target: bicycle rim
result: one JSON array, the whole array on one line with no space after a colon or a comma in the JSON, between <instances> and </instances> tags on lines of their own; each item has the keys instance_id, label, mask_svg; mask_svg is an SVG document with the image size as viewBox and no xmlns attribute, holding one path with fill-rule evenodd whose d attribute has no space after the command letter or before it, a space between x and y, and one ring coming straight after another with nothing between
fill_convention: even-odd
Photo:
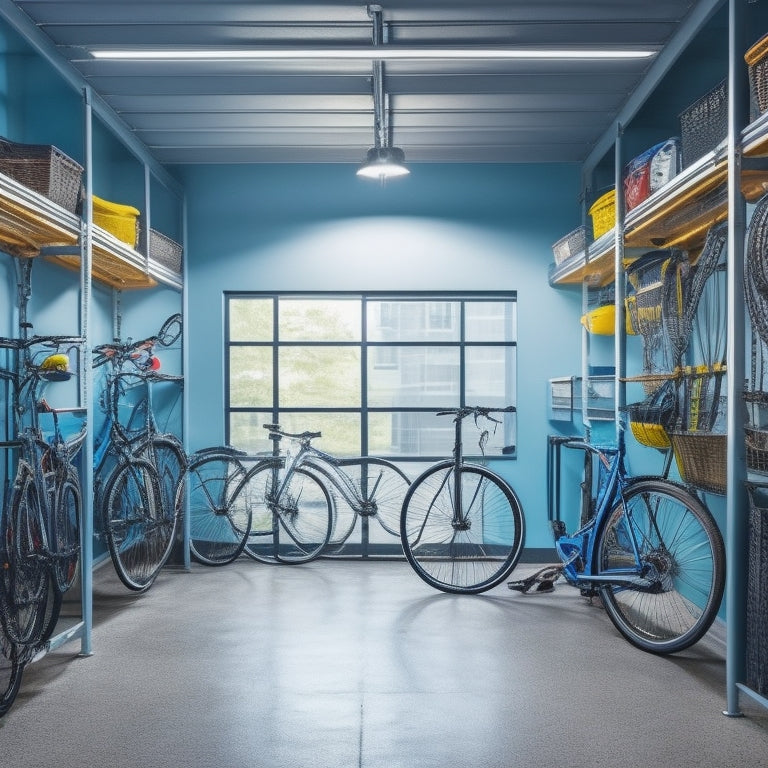
<instances>
[{"instance_id":1,"label":"bicycle rim","mask_svg":"<svg viewBox=\"0 0 768 768\"><path fill-rule=\"evenodd\" d=\"M54 561L54 571L56 586L62 594L68 591L72 585L76 576L80 549L80 522L81 498L79 482L76 472L72 468L58 493L55 511L53 531Z\"/></svg>"},{"instance_id":2,"label":"bicycle rim","mask_svg":"<svg viewBox=\"0 0 768 768\"><path fill-rule=\"evenodd\" d=\"M7 511L3 516L3 559L0 580L3 625L6 635L11 642L23 647L36 646L48 638L57 620L61 602L59 594L57 601L49 570L44 531L41 526L38 494L31 471L20 470Z\"/></svg>"},{"instance_id":3,"label":"bicycle rim","mask_svg":"<svg viewBox=\"0 0 768 768\"><path fill-rule=\"evenodd\" d=\"M714 621L722 599L725 577L725 555L722 537L716 523L704 505L683 487L671 482L652 479L637 479L624 491L624 502L614 509L603 526L596 546L597 562L601 574L638 571L635 549L639 553L640 575L633 587L601 585L600 593L608 615L622 635L637 647L650 652L665 654L683 650L701 639Z\"/></svg>"},{"instance_id":4,"label":"bicycle rim","mask_svg":"<svg viewBox=\"0 0 768 768\"><path fill-rule=\"evenodd\" d=\"M245 478L236 495L236 504L247 504L252 511L251 529L246 541L245 550L248 555L261 562L295 564L309 562L322 554L330 538L333 522L333 504L330 493L320 479L313 474L301 468L293 471L288 482L283 486L282 473L270 465L257 466Z\"/></svg>"},{"instance_id":5,"label":"bicycle rim","mask_svg":"<svg viewBox=\"0 0 768 768\"><path fill-rule=\"evenodd\" d=\"M162 504L161 513L164 524L161 530L168 536L165 546L169 554L174 542L178 522L181 516L183 497L181 490L185 480L186 466L186 455L178 439L172 436L161 436L152 438L147 455L142 456L156 467ZM158 546L162 546L162 542L158 541Z\"/></svg>"},{"instance_id":6,"label":"bicycle rim","mask_svg":"<svg viewBox=\"0 0 768 768\"><path fill-rule=\"evenodd\" d=\"M214 454L195 462L188 468L187 485L189 492L190 550L193 557L202 564L216 566L230 563L241 554L250 525L250 509L248 505L233 506L232 497L245 472L242 463L230 454Z\"/></svg>"},{"instance_id":7,"label":"bicycle rim","mask_svg":"<svg viewBox=\"0 0 768 768\"><path fill-rule=\"evenodd\" d=\"M122 465L109 482L106 494L104 529L115 569L124 585L134 591L144 591L150 587L170 551L169 543L172 523L163 517L161 494L155 468L146 461L133 460L131 464Z\"/></svg>"},{"instance_id":8,"label":"bicycle rim","mask_svg":"<svg viewBox=\"0 0 768 768\"><path fill-rule=\"evenodd\" d=\"M451 461L428 470L412 483L404 501L401 519L401 541L406 557L418 575L428 584L443 591L457 593L481 593L500 583L514 568L521 554L524 535L524 522L521 505L511 488L485 468L465 465L460 470L462 509L460 515L455 515L455 499L454 466Z\"/></svg>"},{"instance_id":9,"label":"bicycle rim","mask_svg":"<svg viewBox=\"0 0 768 768\"><path fill-rule=\"evenodd\" d=\"M6 714L13 704L21 684L24 665L19 663L17 651L10 644L3 642L0 648L0 717Z\"/></svg>"}]
</instances>

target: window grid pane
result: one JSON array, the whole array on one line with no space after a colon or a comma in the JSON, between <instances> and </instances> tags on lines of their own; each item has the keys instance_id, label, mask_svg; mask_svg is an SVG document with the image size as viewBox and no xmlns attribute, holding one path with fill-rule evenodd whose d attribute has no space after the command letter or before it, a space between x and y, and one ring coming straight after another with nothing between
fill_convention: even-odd
<instances>
[{"instance_id":1,"label":"window grid pane","mask_svg":"<svg viewBox=\"0 0 768 768\"><path fill-rule=\"evenodd\" d=\"M323 431L318 447L336 455L371 455L434 459L450 456L453 446L453 423L450 417L437 417L434 412L464 404L503 408L516 402L516 297L494 295L465 297L392 295L387 297L308 295L273 296L237 294L228 297L229 367L229 440L239 448L264 450L261 425L277 416L288 431ZM514 414L506 414L485 448L487 455L514 455L516 420ZM468 427L464 448L469 455L477 453ZM277 301L278 329L272 322ZM277 371L272 369L277 349Z\"/></svg>"}]
</instances>

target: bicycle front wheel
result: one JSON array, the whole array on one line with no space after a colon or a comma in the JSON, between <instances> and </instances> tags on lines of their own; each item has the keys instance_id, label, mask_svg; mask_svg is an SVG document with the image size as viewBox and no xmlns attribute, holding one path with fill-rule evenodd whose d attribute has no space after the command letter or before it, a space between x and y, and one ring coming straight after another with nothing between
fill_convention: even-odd
<instances>
[{"instance_id":1,"label":"bicycle front wheel","mask_svg":"<svg viewBox=\"0 0 768 768\"><path fill-rule=\"evenodd\" d=\"M161 494L157 473L154 466L147 461L133 459L130 464L121 465L109 481L105 494L104 519L104 530L116 572L125 586L134 591L143 592L151 586L170 551L171 529L173 524L163 516Z\"/></svg>"},{"instance_id":2,"label":"bicycle front wheel","mask_svg":"<svg viewBox=\"0 0 768 768\"><path fill-rule=\"evenodd\" d=\"M57 588L62 594L68 591L72 585L76 575L80 550L80 518L82 505L79 481L76 471L70 466L67 476L58 492L54 515L53 535L54 559L54 574Z\"/></svg>"},{"instance_id":3,"label":"bicycle front wheel","mask_svg":"<svg viewBox=\"0 0 768 768\"><path fill-rule=\"evenodd\" d=\"M47 540L42 521L39 494L31 469L25 464L20 466L14 485L13 494L2 519L2 561L0 569L0 607L3 630L10 641L24 648L33 648L45 642L51 634L58 620L62 599L53 582Z\"/></svg>"},{"instance_id":4,"label":"bicycle front wheel","mask_svg":"<svg viewBox=\"0 0 768 768\"><path fill-rule=\"evenodd\" d=\"M242 463L230 453L206 455L189 466L187 474L187 485L189 490L190 550L195 560L205 565L218 566L233 562L242 552L250 525L250 506L243 504L238 506L236 515L232 500L234 492L245 473Z\"/></svg>"},{"instance_id":5,"label":"bicycle front wheel","mask_svg":"<svg viewBox=\"0 0 768 768\"><path fill-rule=\"evenodd\" d=\"M150 440L141 457L153 464L157 472L162 505L161 510L163 525L161 530L167 537L165 542L157 542L158 547L163 545L167 550L164 560L169 556L173 547L182 509L183 498L182 488L184 484L187 460L181 442L174 435L157 435Z\"/></svg>"},{"instance_id":6,"label":"bicycle front wheel","mask_svg":"<svg viewBox=\"0 0 768 768\"><path fill-rule=\"evenodd\" d=\"M6 642L0 637L0 718L12 707L21 683L24 665L19 662L17 650L13 645Z\"/></svg>"},{"instance_id":7,"label":"bicycle front wheel","mask_svg":"<svg viewBox=\"0 0 768 768\"><path fill-rule=\"evenodd\" d=\"M676 483L653 478L637 478L625 490L623 503L619 503L610 514L598 535L596 546L598 576L638 573L633 583L620 585L607 583L600 586L600 594L607 613L618 630L631 643L642 650L662 654L674 653L689 647L703 637L716 617L723 594L725 578L725 552L722 536L711 514L698 498Z\"/></svg>"},{"instance_id":8,"label":"bicycle front wheel","mask_svg":"<svg viewBox=\"0 0 768 768\"><path fill-rule=\"evenodd\" d=\"M292 470L286 482L280 469L273 464L265 463L256 466L247 474L235 495L234 504L236 511L244 505L252 511L251 529L245 544L245 553L260 562L297 564L308 562L320 556L328 543L333 523L333 501L325 485L313 474L301 468Z\"/></svg>"},{"instance_id":9,"label":"bicycle front wheel","mask_svg":"<svg viewBox=\"0 0 768 768\"><path fill-rule=\"evenodd\" d=\"M453 462L447 461L429 469L413 482L404 500L401 518L401 542L407 559L416 572L425 582L438 589L454 593L481 593L499 584L513 570L521 554L524 535L524 521L521 504L513 490L495 474L480 466L464 465L456 472Z\"/></svg>"}]
</instances>

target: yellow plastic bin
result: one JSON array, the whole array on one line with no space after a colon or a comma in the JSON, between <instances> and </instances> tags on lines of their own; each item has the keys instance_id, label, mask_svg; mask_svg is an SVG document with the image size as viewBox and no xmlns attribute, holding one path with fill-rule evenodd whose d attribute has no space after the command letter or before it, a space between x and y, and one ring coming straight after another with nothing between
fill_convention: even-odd
<instances>
[{"instance_id":1,"label":"yellow plastic bin","mask_svg":"<svg viewBox=\"0 0 768 768\"><path fill-rule=\"evenodd\" d=\"M596 200L592 205L588 211L592 221L593 233L594 239L597 239L615 227L615 189L611 189Z\"/></svg>"},{"instance_id":2,"label":"yellow plastic bin","mask_svg":"<svg viewBox=\"0 0 768 768\"><path fill-rule=\"evenodd\" d=\"M139 221L140 211L132 206L112 202L93 195L93 223L107 231L132 248L136 247L138 241Z\"/></svg>"}]
</instances>

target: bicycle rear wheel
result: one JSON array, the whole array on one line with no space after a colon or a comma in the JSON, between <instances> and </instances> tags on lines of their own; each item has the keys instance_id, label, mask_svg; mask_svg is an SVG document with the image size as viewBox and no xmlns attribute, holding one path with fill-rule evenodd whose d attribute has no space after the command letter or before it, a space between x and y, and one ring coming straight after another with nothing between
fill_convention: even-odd
<instances>
[{"instance_id":1,"label":"bicycle rear wheel","mask_svg":"<svg viewBox=\"0 0 768 768\"><path fill-rule=\"evenodd\" d=\"M428 584L443 591L455 593L481 593L497 585L513 570L521 554L524 535L524 519L521 505L514 491L496 475L481 466L463 465L458 469L462 510L456 510L457 493L453 461L446 461L429 469L413 482L404 500L401 518L401 541L406 558L419 576Z\"/></svg>"},{"instance_id":2,"label":"bicycle rear wheel","mask_svg":"<svg viewBox=\"0 0 768 768\"><path fill-rule=\"evenodd\" d=\"M230 453L210 454L192 462L187 471L187 485L189 489L190 551L195 560L205 565L218 566L233 562L242 552L250 525L250 506L242 504L235 509L232 504L232 497L245 472L242 462Z\"/></svg>"},{"instance_id":3,"label":"bicycle rear wheel","mask_svg":"<svg viewBox=\"0 0 768 768\"><path fill-rule=\"evenodd\" d=\"M116 572L125 586L134 591L143 592L151 586L170 551L169 545L172 522L165 518L162 511L162 501L157 472L153 465L143 460L133 459L130 464L122 464L110 479L106 489L104 511L104 530Z\"/></svg>"},{"instance_id":4,"label":"bicycle rear wheel","mask_svg":"<svg viewBox=\"0 0 768 768\"><path fill-rule=\"evenodd\" d=\"M689 647L703 637L716 617L723 594L725 578L725 554L723 541L715 520L705 506L685 488L673 482L654 478L637 478L624 490L624 500L610 514L598 535L596 548L598 575L610 575L611 571L635 572L639 564L634 551L638 550L641 575L631 586L602 584L600 594L607 613L618 630L629 642L645 651L662 654L674 653Z\"/></svg>"},{"instance_id":5,"label":"bicycle rear wheel","mask_svg":"<svg viewBox=\"0 0 768 768\"><path fill-rule=\"evenodd\" d=\"M302 468L294 469L285 485L282 471L272 463L266 462L255 466L245 477L234 497L235 515L244 505L252 511L251 527L245 545L245 553L260 562L297 564L308 562L320 556L328 543L333 523L333 504L330 493L318 477Z\"/></svg>"}]
</instances>

